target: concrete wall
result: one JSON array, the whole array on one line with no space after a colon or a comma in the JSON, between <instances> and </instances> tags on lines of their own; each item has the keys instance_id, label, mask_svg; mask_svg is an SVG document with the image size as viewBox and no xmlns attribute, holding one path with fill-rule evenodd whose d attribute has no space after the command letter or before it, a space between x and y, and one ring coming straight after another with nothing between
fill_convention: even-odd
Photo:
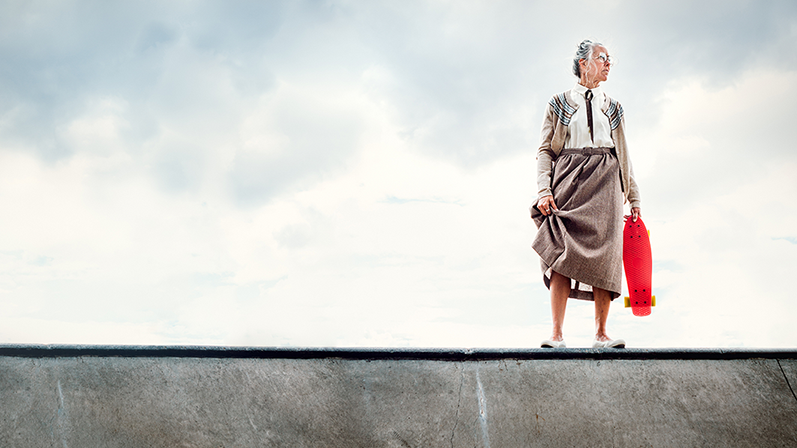
<instances>
[{"instance_id":1,"label":"concrete wall","mask_svg":"<svg viewBox=\"0 0 797 448\"><path fill-rule=\"evenodd\" d=\"M680 359L676 356L607 356L596 350L582 356L551 356L552 352L526 351L524 355L456 356L362 356L214 357L125 355L124 349L100 354L82 351L71 356L11 353L0 350L0 444L4 447L373 447L694 446L797 446L797 361L793 353L769 357L733 356Z\"/></svg>"}]
</instances>

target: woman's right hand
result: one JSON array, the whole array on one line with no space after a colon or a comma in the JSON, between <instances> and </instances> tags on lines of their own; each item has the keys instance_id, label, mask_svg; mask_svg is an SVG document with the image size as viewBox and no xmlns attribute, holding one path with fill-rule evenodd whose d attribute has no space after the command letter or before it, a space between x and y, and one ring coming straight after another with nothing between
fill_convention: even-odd
<instances>
[{"instance_id":1,"label":"woman's right hand","mask_svg":"<svg viewBox=\"0 0 797 448\"><path fill-rule=\"evenodd\" d=\"M544 216L549 216L555 211L559 211L555 203L552 195L541 197L537 204L537 207Z\"/></svg>"}]
</instances>

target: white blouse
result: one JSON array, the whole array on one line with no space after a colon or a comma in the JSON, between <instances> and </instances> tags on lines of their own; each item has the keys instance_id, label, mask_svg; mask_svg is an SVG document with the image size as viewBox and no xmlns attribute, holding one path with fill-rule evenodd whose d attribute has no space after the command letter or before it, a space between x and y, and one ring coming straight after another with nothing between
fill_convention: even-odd
<instances>
[{"instance_id":1,"label":"white blouse","mask_svg":"<svg viewBox=\"0 0 797 448\"><path fill-rule=\"evenodd\" d=\"M584 85L578 84L570 91L570 96L572 101L579 106L576 112L571 118L565 142L563 147L568 149L588 147L606 147L611 148L616 147L611 136L611 128L609 119L601 110L604 104L605 97L600 87L592 89L593 96L592 100L593 126L594 141L591 139L587 119L587 110L585 96L587 89Z\"/></svg>"}]
</instances>

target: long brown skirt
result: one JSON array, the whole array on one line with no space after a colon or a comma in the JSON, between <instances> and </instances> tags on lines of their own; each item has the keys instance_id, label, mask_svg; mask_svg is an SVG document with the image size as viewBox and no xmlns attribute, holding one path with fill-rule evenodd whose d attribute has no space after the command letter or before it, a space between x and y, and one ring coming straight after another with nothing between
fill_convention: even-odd
<instances>
[{"instance_id":1,"label":"long brown skirt","mask_svg":"<svg viewBox=\"0 0 797 448\"><path fill-rule=\"evenodd\" d=\"M620 296L622 279L622 253L623 203L618 162L610 148L582 148L578 149L564 149L555 161L552 177L553 198L559 211L546 217L534 206L532 216L538 230L532 246L541 258L544 284L550 289L550 279L552 270L572 279L570 298L594 300L592 289L595 287L610 291L612 300Z\"/></svg>"}]
</instances>

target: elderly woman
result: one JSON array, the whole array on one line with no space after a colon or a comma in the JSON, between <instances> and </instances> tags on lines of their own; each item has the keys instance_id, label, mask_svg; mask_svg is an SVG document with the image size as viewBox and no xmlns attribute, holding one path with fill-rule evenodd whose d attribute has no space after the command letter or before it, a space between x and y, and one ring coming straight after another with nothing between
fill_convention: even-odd
<instances>
[{"instance_id":1,"label":"elderly woman","mask_svg":"<svg viewBox=\"0 0 797 448\"><path fill-rule=\"evenodd\" d=\"M611 339L605 331L610 302L620 296L622 279L622 221L630 217L635 221L640 215L640 198L626 145L623 112L619 103L604 93L600 86L608 77L612 64L608 51L602 44L584 40L579 46L573 61L573 72L579 80L572 89L552 97L545 112L541 142L537 155L538 199L529 209L538 230L532 246L541 258L544 283L550 289L553 329L551 338L542 342L542 347L559 348L566 347L562 334L567 298L594 300L596 333L593 348L624 348L626 343L621 339ZM631 216L623 216L624 200L630 203Z\"/></svg>"}]
</instances>

